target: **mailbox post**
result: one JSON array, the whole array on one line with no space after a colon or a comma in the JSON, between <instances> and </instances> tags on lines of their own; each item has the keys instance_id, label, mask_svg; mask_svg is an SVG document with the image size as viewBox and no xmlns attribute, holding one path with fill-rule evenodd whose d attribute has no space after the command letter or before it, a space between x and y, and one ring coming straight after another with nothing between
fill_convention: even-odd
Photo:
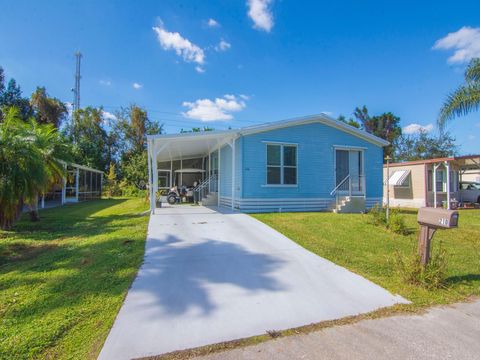
<instances>
[{"instance_id":1,"label":"mailbox post","mask_svg":"<svg viewBox=\"0 0 480 360\"><path fill-rule=\"evenodd\" d=\"M458 219L459 215L457 211L438 208L431 208L425 207L419 209L418 213L417 220L421 227L419 235L418 251L421 258L421 264L425 266L427 265L430 259L430 247L432 238L437 229L445 229L456 228L458 225Z\"/></svg>"}]
</instances>

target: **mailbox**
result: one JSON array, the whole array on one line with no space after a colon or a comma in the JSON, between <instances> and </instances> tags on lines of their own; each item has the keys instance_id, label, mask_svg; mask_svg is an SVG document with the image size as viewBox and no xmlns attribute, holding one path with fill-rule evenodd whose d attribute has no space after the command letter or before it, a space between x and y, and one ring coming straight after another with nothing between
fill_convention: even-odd
<instances>
[{"instance_id":1,"label":"mailbox","mask_svg":"<svg viewBox=\"0 0 480 360\"><path fill-rule=\"evenodd\" d=\"M453 210L449 210L438 208L429 208L425 207L419 209L417 218L418 224L437 229L442 228L453 228L458 226L458 212Z\"/></svg>"},{"instance_id":2,"label":"mailbox","mask_svg":"<svg viewBox=\"0 0 480 360\"><path fill-rule=\"evenodd\" d=\"M438 208L429 208L425 207L418 210L417 221L421 226L419 236L419 241L418 250L422 265L426 266L428 264L430 257L430 245L432 237L437 229L448 229L458 227L458 219L459 215L457 211Z\"/></svg>"}]
</instances>

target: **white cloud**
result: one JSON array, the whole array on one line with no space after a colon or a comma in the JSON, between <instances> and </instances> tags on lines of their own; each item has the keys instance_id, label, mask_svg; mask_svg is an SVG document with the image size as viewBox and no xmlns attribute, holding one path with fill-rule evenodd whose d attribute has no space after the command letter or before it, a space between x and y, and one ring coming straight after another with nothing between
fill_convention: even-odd
<instances>
[{"instance_id":1,"label":"white cloud","mask_svg":"<svg viewBox=\"0 0 480 360\"><path fill-rule=\"evenodd\" d=\"M447 50L454 49L454 54L448 58L448 63L465 63L476 57L480 57L480 28L474 28L465 26L455 32L449 33L445 37L438 40L434 43L433 49L439 50Z\"/></svg>"},{"instance_id":2,"label":"white cloud","mask_svg":"<svg viewBox=\"0 0 480 360\"><path fill-rule=\"evenodd\" d=\"M217 46L215 46L215 50L219 52L224 51L226 51L231 48L231 44L226 41L222 39L221 40Z\"/></svg>"},{"instance_id":3,"label":"white cloud","mask_svg":"<svg viewBox=\"0 0 480 360\"><path fill-rule=\"evenodd\" d=\"M408 125L402 129L403 133L408 134L414 134L418 133L422 131L424 132L428 132L432 131L434 127L433 124L428 124L424 126L419 124L413 123Z\"/></svg>"},{"instance_id":4,"label":"white cloud","mask_svg":"<svg viewBox=\"0 0 480 360\"><path fill-rule=\"evenodd\" d=\"M204 64L205 59L205 55L204 50L197 46L187 39L183 37L177 32L170 32L164 29L163 24L153 28L157 36L157 38L161 46L165 50L174 50L178 56L182 57L184 61L189 62L194 62L198 64Z\"/></svg>"},{"instance_id":5,"label":"white cloud","mask_svg":"<svg viewBox=\"0 0 480 360\"><path fill-rule=\"evenodd\" d=\"M244 100L249 100L250 98L250 96L243 94L238 95Z\"/></svg>"},{"instance_id":6,"label":"white cloud","mask_svg":"<svg viewBox=\"0 0 480 360\"><path fill-rule=\"evenodd\" d=\"M194 102L183 102L181 105L190 109L182 113L185 117L206 122L210 121L225 120L229 120L233 119L233 115L231 113L243 110L246 106L245 101L238 97L233 95L226 94L221 98L215 98L214 100L206 99L199 99Z\"/></svg>"},{"instance_id":7,"label":"white cloud","mask_svg":"<svg viewBox=\"0 0 480 360\"><path fill-rule=\"evenodd\" d=\"M273 16L271 11L270 6L273 0L247 0L248 11L248 15L254 23L254 28L255 28L269 32L273 26Z\"/></svg>"},{"instance_id":8,"label":"white cloud","mask_svg":"<svg viewBox=\"0 0 480 360\"><path fill-rule=\"evenodd\" d=\"M195 69L198 73L205 73L205 69L204 68L200 66L196 66Z\"/></svg>"},{"instance_id":9,"label":"white cloud","mask_svg":"<svg viewBox=\"0 0 480 360\"><path fill-rule=\"evenodd\" d=\"M142 88L143 86L143 85L136 82L135 81L132 85L132 87L136 90L138 90Z\"/></svg>"},{"instance_id":10,"label":"white cloud","mask_svg":"<svg viewBox=\"0 0 480 360\"><path fill-rule=\"evenodd\" d=\"M99 80L99 84L102 85L107 86L111 86L112 82L111 84L111 81L107 80Z\"/></svg>"},{"instance_id":11,"label":"white cloud","mask_svg":"<svg viewBox=\"0 0 480 360\"><path fill-rule=\"evenodd\" d=\"M116 121L117 119L117 118L114 114L104 110L102 111L102 115L105 121L107 122Z\"/></svg>"},{"instance_id":12,"label":"white cloud","mask_svg":"<svg viewBox=\"0 0 480 360\"><path fill-rule=\"evenodd\" d=\"M215 19L211 18L207 21L207 24L208 26L213 28L214 27L219 27L220 25Z\"/></svg>"}]
</instances>

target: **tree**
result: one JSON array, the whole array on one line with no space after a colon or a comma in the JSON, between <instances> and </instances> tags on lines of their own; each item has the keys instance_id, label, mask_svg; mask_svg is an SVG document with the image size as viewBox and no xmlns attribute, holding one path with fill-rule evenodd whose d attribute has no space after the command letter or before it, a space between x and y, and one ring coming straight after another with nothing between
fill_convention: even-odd
<instances>
[{"instance_id":1,"label":"tree","mask_svg":"<svg viewBox=\"0 0 480 360\"><path fill-rule=\"evenodd\" d=\"M357 107L354 111L354 116L360 124L362 129L374 135L390 142L389 146L385 147L384 152L384 156L393 156L394 145L395 141L403 134L400 125L400 118L394 115L390 111L376 116L370 116L367 109L364 105L362 108Z\"/></svg>"},{"instance_id":2,"label":"tree","mask_svg":"<svg viewBox=\"0 0 480 360\"><path fill-rule=\"evenodd\" d=\"M68 113L66 105L57 98L49 97L46 91L45 87L38 87L35 91L31 96L30 103L34 112L35 117L39 123L49 124L53 124L57 128L59 128L61 123L66 117Z\"/></svg>"},{"instance_id":3,"label":"tree","mask_svg":"<svg viewBox=\"0 0 480 360\"><path fill-rule=\"evenodd\" d=\"M202 128L198 127L194 127L190 129L192 130L186 130L182 128L180 132L181 133L203 132L210 131L214 131L214 128L209 127L205 126Z\"/></svg>"},{"instance_id":4,"label":"tree","mask_svg":"<svg viewBox=\"0 0 480 360\"><path fill-rule=\"evenodd\" d=\"M107 175L107 188L108 196L111 197L117 195L119 191L118 186L116 170L115 164L114 163L110 163L109 167L109 171Z\"/></svg>"},{"instance_id":5,"label":"tree","mask_svg":"<svg viewBox=\"0 0 480 360\"><path fill-rule=\"evenodd\" d=\"M415 135L403 135L397 140L394 155L394 161L400 162L401 161L412 161L455 156L457 152L457 147L455 144L455 140L450 134L442 132L439 136L429 136L427 132L423 131Z\"/></svg>"},{"instance_id":6,"label":"tree","mask_svg":"<svg viewBox=\"0 0 480 360\"><path fill-rule=\"evenodd\" d=\"M145 189L148 182L148 165L147 154L146 150L141 152L133 155L127 160L122 163L122 174L124 179L128 185L132 185L141 190Z\"/></svg>"},{"instance_id":7,"label":"tree","mask_svg":"<svg viewBox=\"0 0 480 360\"><path fill-rule=\"evenodd\" d=\"M120 153L120 175L125 178L127 185L134 186L139 189L144 189L147 182L148 174L147 170L146 139L146 135L163 133L163 125L160 125L156 122L149 119L147 111L135 105L131 105L129 108L123 109L117 113L117 121L115 127L115 131L118 137L117 142Z\"/></svg>"},{"instance_id":8,"label":"tree","mask_svg":"<svg viewBox=\"0 0 480 360\"><path fill-rule=\"evenodd\" d=\"M348 125L352 126L356 128L360 128L361 126L359 122L350 117L349 119L345 119L347 118L343 115L339 115L337 119L337 120L345 123Z\"/></svg>"},{"instance_id":9,"label":"tree","mask_svg":"<svg viewBox=\"0 0 480 360\"><path fill-rule=\"evenodd\" d=\"M438 118L437 123L440 129L443 129L446 123L455 117L465 115L473 111L477 111L480 107L480 58L475 58L470 61L464 75L465 83L461 85L454 91L447 96L447 98L443 104Z\"/></svg>"},{"instance_id":10,"label":"tree","mask_svg":"<svg viewBox=\"0 0 480 360\"><path fill-rule=\"evenodd\" d=\"M73 155L76 162L88 166L104 171L106 171L110 159L106 159L104 156L110 152L107 132L104 128L104 121L102 108L87 107L87 108L77 110L73 115L72 123L67 128L65 132L67 136L73 144Z\"/></svg>"},{"instance_id":11,"label":"tree","mask_svg":"<svg viewBox=\"0 0 480 360\"><path fill-rule=\"evenodd\" d=\"M19 87L14 79L10 79L7 86L5 86L5 77L4 72L2 67L0 67L0 122L4 117L3 113L7 111L11 107L16 107L19 111L19 115L25 122L32 114L32 110L29 103L28 99L22 97L22 92L20 86Z\"/></svg>"},{"instance_id":12,"label":"tree","mask_svg":"<svg viewBox=\"0 0 480 360\"><path fill-rule=\"evenodd\" d=\"M127 157L133 154L137 154L145 150L146 146L146 135L153 134L160 134L163 130L163 126L149 119L147 111L134 104L127 108L122 108L117 114L117 120L115 126L115 130L119 136L119 148L122 154L122 158Z\"/></svg>"},{"instance_id":13,"label":"tree","mask_svg":"<svg viewBox=\"0 0 480 360\"><path fill-rule=\"evenodd\" d=\"M19 216L25 203L33 205L38 201L38 194L44 192L54 181L63 176L64 167L60 160L68 160L66 146L57 130L51 125L40 125L32 118L26 123L23 119L19 109L12 107L8 109L4 109L5 113L4 121L0 124L0 229L10 229ZM34 219L39 217L34 211Z\"/></svg>"}]
</instances>

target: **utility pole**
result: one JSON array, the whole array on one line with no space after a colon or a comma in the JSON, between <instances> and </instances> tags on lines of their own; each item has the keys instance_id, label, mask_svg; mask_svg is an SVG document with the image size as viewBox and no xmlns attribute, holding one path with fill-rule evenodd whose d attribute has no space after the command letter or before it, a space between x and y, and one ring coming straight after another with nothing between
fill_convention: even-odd
<instances>
[{"instance_id":1,"label":"utility pole","mask_svg":"<svg viewBox=\"0 0 480 360\"><path fill-rule=\"evenodd\" d=\"M75 84L75 86L72 90L74 94L73 107L73 111L79 110L80 106L80 85L81 73L80 75L81 61L82 55L79 51L75 53L76 61Z\"/></svg>"},{"instance_id":2,"label":"utility pole","mask_svg":"<svg viewBox=\"0 0 480 360\"><path fill-rule=\"evenodd\" d=\"M386 181L387 191L386 218L388 224L389 219L390 205L390 187L389 182L390 176L389 165L391 160L392 160L390 156L387 155L385 158L387 165L387 174Z\"/></svg>"}]
</instances>

